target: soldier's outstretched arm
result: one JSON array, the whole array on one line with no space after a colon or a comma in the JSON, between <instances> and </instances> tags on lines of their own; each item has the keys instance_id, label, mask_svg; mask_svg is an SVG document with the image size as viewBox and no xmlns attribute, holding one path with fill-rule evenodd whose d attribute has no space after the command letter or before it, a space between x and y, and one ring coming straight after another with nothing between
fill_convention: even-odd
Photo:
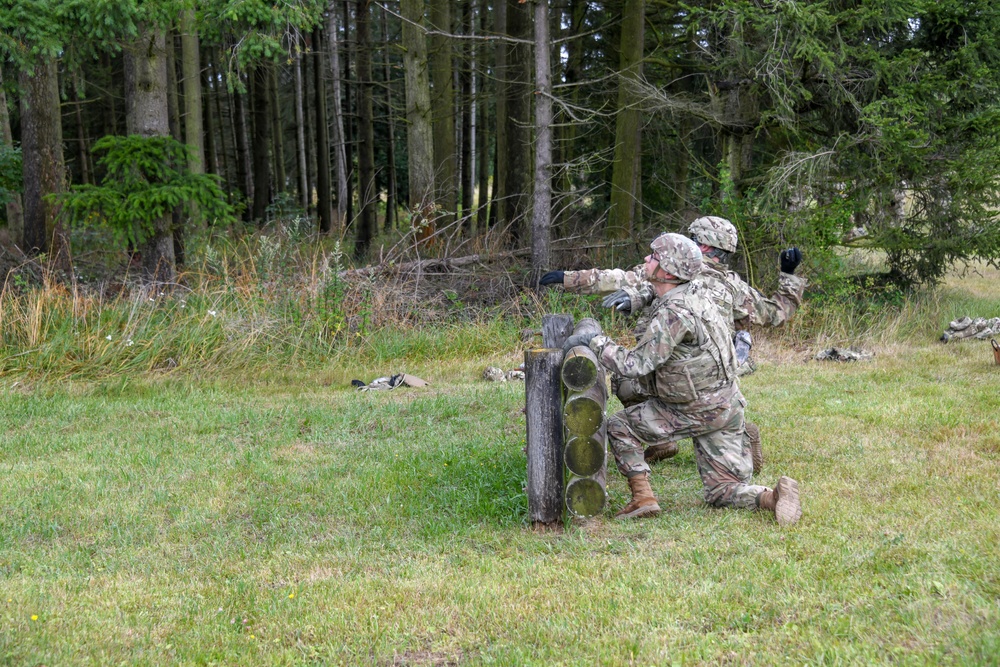
<instances>
[{"instance_id":1,"label":"soldier's outstretched arm","mask_svg":"<svg viewBox=\"0 0 1000 667\"><path fill-rule=\"evenodd\" d=\"M615 269L593 269L578 271L564 271L563 286L566 291L582 294L607 294L623 288L639 288L645 281L642 265L629 270Z\"/></svg>"},{"instance_id":2,"label":"soldier's outstretched arm","mask_svg":"<svg viewBox=\"0 0 1000 667\"><path fill-rule=\"evenodd\" d=\"M677 344L684 340L694 328L693 321L681 313L671 310L661 310L656 314L645 333L635 348L631 350L615 343L609 337L602 335L595 336L589 344L604 366L623 377L636 378L649 374L667 361Z\"/></svg>"}]
</instances>

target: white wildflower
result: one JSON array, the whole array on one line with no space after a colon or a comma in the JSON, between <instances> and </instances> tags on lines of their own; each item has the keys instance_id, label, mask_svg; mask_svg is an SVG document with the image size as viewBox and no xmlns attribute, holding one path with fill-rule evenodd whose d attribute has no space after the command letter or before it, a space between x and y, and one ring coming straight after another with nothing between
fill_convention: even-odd
<instances>
[{"instance_id":1,"label":"white wildflower","mask_svg":"<svg viewBox=\"0 0 1000 667\"><path fill-rule=\"evenodd\" d=\"M215 317L216 317L217 313L215 310L209 310L208 313L210 316Z\"/></svg>"},{"instance_id":2,"label":"white wildflower","mask_svg":"<svg viewBox=\"0 0 1000 667\"><path fill-rule=\"evenodd\" d=\"M106 338L106 340L110 341L112 340L112 336L111 335L107 335Z\"/></svg>"},{"instance_id":3,"label":"white wildflower","mask_svg":"<svg viewBox=\"0 0 1000 667\"><path fill-rule=\"evenodd\" d=\"M129 347L133 346L134 343L133 343L132 339L128 339L126 342L126 346Z\"/></svg>"}]
</instances>

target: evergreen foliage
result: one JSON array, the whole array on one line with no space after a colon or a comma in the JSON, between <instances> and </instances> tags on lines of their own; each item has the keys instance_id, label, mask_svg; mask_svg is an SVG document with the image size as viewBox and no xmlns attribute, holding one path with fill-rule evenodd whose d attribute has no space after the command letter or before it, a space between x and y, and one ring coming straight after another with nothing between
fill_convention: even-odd
<instances>
[{"instance_id":1,"label":"evergreen foliage","mask_svg":"<svg viewBox=\"0 0 1000 667\"><path fill-rule=\"evenodd\" d=\"M8 147L0 145L0 206L7 204L15 194L22 191L22 166L21 149L17 147Z\"/></svg>"},{"instance_id":2,"label":"evergreen foliage","mask_svg":"<svg viewBox=\"0 0 1000 667\"><path fill-rule=\"evenodd\" d=\"M78 185L59 198L71 223L77 225L98 225L110 230L119 243L139 245L152 236L154 222L179 207L186 216L203 219L215 224L227 224L234 221L233 209L219 186L218 178L213 175L191 173L188 168L188 147L170 137L108 136L94 144L94 153L104 153L97 163L107 171L101 185Z\"/></svg>"}]
</instances>

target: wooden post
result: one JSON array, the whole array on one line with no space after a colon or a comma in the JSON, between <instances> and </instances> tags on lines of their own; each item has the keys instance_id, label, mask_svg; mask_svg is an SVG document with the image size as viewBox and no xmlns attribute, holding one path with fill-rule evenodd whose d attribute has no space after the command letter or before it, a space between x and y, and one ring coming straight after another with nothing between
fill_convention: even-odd
<instances>
[{"instance_id":1,"label":"wooden post","mask_svg":"<svg viewBox=\"0 0 1000 667\"><path fill-rule=\"evenodd\" d=\"M547 314L543 315L542 324L543 345L547 348L561 348L569 336L574 331L572 315L566 314Z\"/></svg>"},{"instance_id":2,"label":"wooden post","mask_svg":"<svg viewBox=\"0 0 1000 667\"><path fill-rule=\"evenodd\" d=\"M563 353L561 347L525 350L525 364L527 447L527 490L530 520L535 524L551 525L561 521L563 509L563 434L560 375Z\"/></svg>"}]
</instances>

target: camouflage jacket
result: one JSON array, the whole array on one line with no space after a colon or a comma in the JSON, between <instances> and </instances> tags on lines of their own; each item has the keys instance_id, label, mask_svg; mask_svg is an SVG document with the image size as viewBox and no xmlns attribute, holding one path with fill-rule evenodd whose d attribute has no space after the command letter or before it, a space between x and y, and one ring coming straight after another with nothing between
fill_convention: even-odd
<instances>
[{"instance_id":1,"label":"camouflage jacket","mask_svg":"<svg viewBox=\"0 0 1000 667\"><path fill-rule=\"evenodd\" d=\"M778 326L790 319L801 304L803 293L808 281L792 274L779 273L779 290L769 298L748 284L735 271L727 270L715 262L708 261L697 279L703 282L722 312L732 331L745 328L750 324L769 326ZM651 284L645 283L636 290L637 298L632 300L632 313L649 305L657 298Z\"/></svg>"},{"instance_id":2,"label":"camouflage jacket","mask_svg":"<svg viewBox=\"0 0 1000 667\"><path fill-rule=\"evenodd\" d=\"M737 390L734 381L736 377L735 351L729 327L705 283L697 280L673 288L653 303L650 323L634 349L630 350L601 335L595 337L589 344L604 366L620 376L638 379L645 393L657 397L664 402L681 406L684 411L695 412L716 408L728 403Z\"/></svg>"}]
</instances>

